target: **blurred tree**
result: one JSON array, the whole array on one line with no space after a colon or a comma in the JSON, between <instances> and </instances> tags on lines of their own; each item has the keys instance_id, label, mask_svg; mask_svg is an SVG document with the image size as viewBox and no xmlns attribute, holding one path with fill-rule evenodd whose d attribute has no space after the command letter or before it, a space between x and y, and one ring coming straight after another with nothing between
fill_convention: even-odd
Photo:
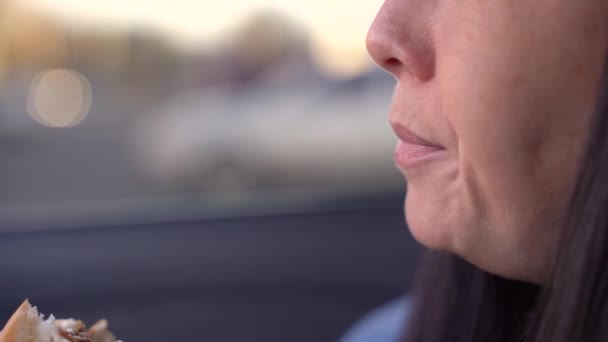
<instances>
[{"instance_id":1,"label":"blurred tree","mask_svg":"<svg viewBox=\"0 0 608 342\"><path fill-rule=\"evenodd\" d=\"M126 34L103 32L74 32L69 35L68 44L68 63L70 67L86 72L90 72L111 77L116 77L123 74L128 69L129 53L129 46Z\"/></svg>"},{"instance_id":2,"label":"blurred tree","mask_svg":"<svg viewBox=\"0 0 608 342\"><path fill-rule=\"evenodd\" d=\"M179 53L173 46L169 45L166 40L147 32L140 32L136 31L128 33L128 38L130 51L129 66L129 70L133 77L144 82L154 81L154 79L162 79L166 81L175 73L177 66Z\"/></svg>"},{"instance_id":3,"label":"blurred tree","mask_svg":"<svg viewBox=\"0 0 608 342\"><path fill-rule=\"evenodd\" d=\"M304 30L290 18L270 10L265 10L255 14L247 19L234 33L228 44L229 51L234 57L244 77L248 78L290 56L306 54L308 37Z\"/></svg>"},{"instance_id":4,"label":"blurred tree","mask_svg":"<svg viewBox=\"0 0 608 342\"><path fill-rule=\"evenodd\" d=\"M18 4L18 1L0 0L0 84L12 73L19 71L34 71L38 69L64 65L66 58L66 37L65 32L59 24L52 20Z\"/></svg>"}]
</instances>

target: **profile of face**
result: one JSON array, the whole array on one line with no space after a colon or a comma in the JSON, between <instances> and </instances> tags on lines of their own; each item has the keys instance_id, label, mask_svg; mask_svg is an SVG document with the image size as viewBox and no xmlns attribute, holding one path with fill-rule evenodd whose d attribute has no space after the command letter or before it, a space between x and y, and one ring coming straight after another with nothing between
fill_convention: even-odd
<instances>
[{"instance_id":1,"label":"profile of face","mask_svg":"<svg viewBox=\"0 0 608 342\"><path fill-rule=\"evenodd\" d=\"M367 39L368 50L375 62L394 76L397 82L389 115L391 123L400 140L395 153L396 162L405 175L408 185L405 208L407 222L415 238L428 247L457 254L486 271L510 278L540 283L546 282L554 258L568 200L573 188L588 132L608 44L608 2L601 0L386 0L369 31Z\"/></svg>"}]
</instances>

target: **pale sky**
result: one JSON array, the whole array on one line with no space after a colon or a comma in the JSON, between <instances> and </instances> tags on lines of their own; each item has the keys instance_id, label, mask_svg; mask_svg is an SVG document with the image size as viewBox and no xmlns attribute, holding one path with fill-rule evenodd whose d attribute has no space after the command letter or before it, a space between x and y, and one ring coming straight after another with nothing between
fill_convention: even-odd
<instances>
[{"instance_id":1,"label":"pale sky","mask_svg":"<svg viewBox=\"0 0 608 342\"><path fill-rule=\"evenodd\" d=\"M244 18L257 10L269 8L276 9L298 20L310 30L314 48L323 50L318 52L327 58L327 63L358 64L368 62L364 42L365 34L375 14L382 4L382 0L183 0L16 0L31 5L37 9L57 16L74 25L82 25L102 27L141 26L150 27L171 37L177 43L185 46L197 44L217 38L218 33L235 26Z\"/></svg>"}]
</instances>

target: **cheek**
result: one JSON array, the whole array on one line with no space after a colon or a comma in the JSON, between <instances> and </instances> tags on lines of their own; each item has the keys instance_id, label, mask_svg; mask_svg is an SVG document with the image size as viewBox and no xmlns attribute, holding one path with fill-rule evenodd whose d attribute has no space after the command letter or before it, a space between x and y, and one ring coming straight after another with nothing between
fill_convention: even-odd
<instances>
[{"instance_id":1,"label":"cheek","mask_svg":"<svg viewBox=\"0 0 608 342\"><path fill-rule=\"evenodd\" d=\"M538 15L531 5L522 7L528 12L521 12L518 8L487 6L486 11L466 16L453 9L438 28L437 81L442 104L442 109L455 132L454 149L464 169L473 168L477 169L475 182L484 185L490 195L511 193L515 189L527 198L525 189L535 190L524 185L530 183L541 186L552 172L550 167L561 166L557 162L575 162L572 150L578 146L585 129L601 68L604 51L598 47L606 45L602 40L606 36L588 24L589 16L583 9L578 15L566 16L559 8L551 9L558 12ZM542 20L552 14L563 21Z\"/></svg>"},{"instance_id":2,"label":"cheek","mask_svg":"<svg viewBox=\"0 0 608 342\"><path fill-rule=\"evenodd\" d=\"M498 1L486 6L486 11L472 14L456 8L447 8L436 28L437 60L436 86L441 100L441 111L454 131L454 139L449 146L458 162L457 198L461 205L463 219L451 226L453 248L473 262L499 272L513 274L525 272L524 261L549 248L557 233L549 228L563 208L574 180L577 162L581 152L603 65L607 36L605 27L591 24L606 21L581 8L579 13L563 13L554 8L541 16L531 5L521 7L529 11L525 13L497 4L518 3L511 1ZM503 265L496 269L497 260L502 260ZM545 16L558 19L543 20ZM503 260L514 260L509 265Z\"/></svg>"},{"instance_id":3,"label":"cheek","mask_svg":"<svg viewBox=\"0 0 608 342\"><path fill-rule=\"evenodd\" d=\"M469 211L476 210L475 217L479 220L484 218L505 223L513 218L506 213L522 212L516 206L525 204L520 200L530 198L528 192L539 194L538 187L543 178L542 157L547 147L543 140L549 127L543 124L547 119L543 113L537 97L531 96L540 90L526 80L526 71L512 69L511 73L502 72L500 60L486 56L472 48L468 53L445 62L450 73L444 73L445 79L438 80L444 112L455 132L454 153L458 161L460 194ZM501 229L497 225L493 224L494 229ZM534 184L533 188L527 185Z\"/></svg>"},{"instance_id":4,"label":"cheek","mask_svg":"<svg viewBox=\"0 0 608 342\"><path fill-rule=\"evenodd\" d=\"M458 77L442 84L443 101L447 116L456 134L455 153L458 157L463 171L469 168L476 168L477 181L487 184L491 180L495 191L501 193L508 191L517 178L523 175L534 178L539 173L538 166L546 145L546 138L551 128L547 123L550 110L546 104L539 103L539 99L530 95L538 92L534 85L525 82L523 78L518 81L487 73L472 74L468 67L460 68L466 76ZM453 75L460 70L456 67L452 67ZM512 78L517 77L514 71Z\"/></svg>"}]
</instances>

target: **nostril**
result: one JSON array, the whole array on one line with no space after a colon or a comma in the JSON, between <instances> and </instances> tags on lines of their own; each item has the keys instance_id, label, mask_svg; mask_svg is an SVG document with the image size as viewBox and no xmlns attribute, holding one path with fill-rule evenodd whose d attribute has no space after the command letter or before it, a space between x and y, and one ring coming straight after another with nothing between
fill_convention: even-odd
<instances>
[{"instance_id":1,"label":"nostril","mask_svg":"<svg viewBox=\"0 0 608 342\"><path fill-rule=\"evenodd\" d=\"M402 63L396 58L390 58L385 61L385 63L387 68L392 69L399 67L399 65Z\"/></svg>"},{"instance_id":2,"label":"nostril","mask_svg":"<svg viewBox=\"0 0 608 342\"><path fill-rule=\"evenodd\" d=\"M396 77L399 77L399 75L402 71L403 67L403 63L397 58L389 58L384 61L384 62L382 66L385 70L392 74Z\"/></svg>"}]
</instances>

